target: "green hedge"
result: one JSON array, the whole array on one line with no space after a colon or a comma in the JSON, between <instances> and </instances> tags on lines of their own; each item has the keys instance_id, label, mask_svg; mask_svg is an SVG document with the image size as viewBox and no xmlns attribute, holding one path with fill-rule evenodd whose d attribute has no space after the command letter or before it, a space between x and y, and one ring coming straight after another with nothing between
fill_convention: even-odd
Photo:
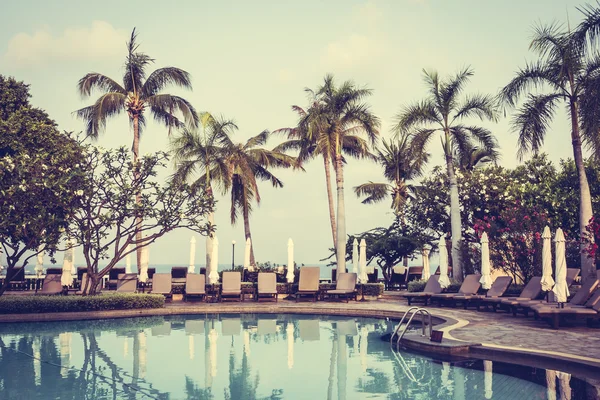
<instances>
[{"instance_id":1,"label":"green hedge","mask_svg":"<svg viewBox=\"0 0 600 400\"><path fill-rule=\"evenodd\" d=\"M50 313L55 312L103 311L106 310L118 310L148 308L163 308L165 299L164 296L156 294L140 294L114 293L112 294L102 294L94 296L4 296L0 297L0 314Z\"/></svg>"},{"instance_id":2,"label":"green hedge","mask_svg":"<svg viewBox=\"0 0 600 400\"><path fill-rule=\"evenodd\" d=\"M426 280L416 280L408 283L408 292L422 292L426 284ZM518 296L521 292L524 286L525 285L511 284L503 296ZM444 291L450 293L455 293L459 291L461 285L462 284L452 279L449 287ZM480 288L479 293L484 294L486 291Z\"/></svg>"}]
</instances>

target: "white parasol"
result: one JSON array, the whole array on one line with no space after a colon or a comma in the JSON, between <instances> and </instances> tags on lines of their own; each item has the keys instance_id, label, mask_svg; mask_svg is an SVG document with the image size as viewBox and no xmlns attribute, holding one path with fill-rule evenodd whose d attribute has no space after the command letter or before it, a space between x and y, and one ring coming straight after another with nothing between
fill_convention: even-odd
<instances>
[{"instance_id":1,"label":"white parasol","mask_svg":"<svg viewBox=\"0 0 600 400\"><path fill-rule=\"evenodd\" d=\"M195 271L195 264L196 244L196 240L195 236L192 236L190 240L190 251L189 260L188 273L194 273Z\"/></svg>"},{"instance_id":2,"label":"white parasol","mask_svg":"<svg viewBox=\"0 0 600 400\"><path fill-rule=\"evenodd\" d=\"M211 254L211 261L209 277L209 284L215 284L219 282L218 267L218 249L219 243L216 234L213 238L213 246Z\"/></svg>"},{"instance_id":3,"label":"white parasol","mask_svg":"<svg viewBox=\"0 0 600 400\"><path fill-rule=\"evenodd\" d=\"M36 259L35 272L38 277L40 277L43 273L44 250L44 246L42 243L38 248L38 253Z\"/></svg>"},{"instance_id":4,"label":"white parasol","mask_svg":"<svg viewBox=\"0 0 600 400\"><path fill-rule=\"evenodd\" d=\"M567 270L565 248L565 240L563 232L561 228L558 228L555 237L555 275L556 281L553 290L557 303L566 303L569 293L566 280Z\"/></svg>"},{"instance_id":5,"label":"white parasol","mask_svg":"<svg viewBox=\"0 0 600 400\"><path fill-rule=\"evenodd\" d=\"M431 274L430 269L430 264L429 257L430 249L426 248L422 248L422 262L423 266L422 279L427 280L429 279Z\"/></svg>"},{"instance_id":6,"label":"white parasol","mask_svg":"<svg viewBox=\"0 0 600 400\"><path fill-rule=\"evenodd\" d=\"M70 239L67 243L67 249L64 253L61 280L61 284L64 286L72 286L73 282L72 270L74 265L74 254L73 245Z\"/></svg>"},{"instance_id":7,"label":"white parasol","mask_svg":"<svg viewBox=\"0 0 600 400\"><path fill-rule=\"evenodd\" d=\"M288 284L293 282L295 277L294 266L294 246L293 242L291 238L289 238L287 247L288 253L288 257L287 274L286 276Z\"/></svg>"},{"instance_id":8,"label":"white parasol","mask_svg":"<svg viewBox=\"0 0 600 400\"><path fill-rule=\"evenodd\" d=\"M542 276L541 283L543 291L551 291L555 283L552 277L552 263L551 240L551 234L550 229L547 225L544 229L542 236Z\"/></svg>"},{"instance_id":9,"label":"white parasol","mask_svg":"<svg viewBox=\"0 0 600 400\"><path fill-rule=\"evenodd\" d=\"M355 238L353 242L352 258L352 262L353 268L352 272L357 274L358 276L359 268L359 244L356 238Z\"/></svg>"},{"instance_id":10,"label":"white parasol","mask_svg":"<svg viewBox=\"0 0 600 400\"><path fill-rule=\"evenodd\" d=\"M489 254L489 242L487 233L483 232L480 242L481 244L481 275L480 282L482 288L487 290L490 289L492 284L491 273Z\"/></svg>"},{"instance_id":11,"label":"white parasol","mask_svg":"<svg viewBox=\"0 0 600 400\"><path fill-rule=\"evenodd\" d=\"M448 276L448 254L446 244L445 236L443 234L439 241L439 266L440 274L439 283L442 288L447 288L450 284Z\"/></svg>"},{"instance_id":12,"label":"white parasol","mask_svg":"<svg viewBox=\"0 0 600 400\"><path fill-rule=\"evenodd\" d=\"M252 239L248 238L247 238L245 243L244 260L244 266L243 264L244 269L248 271L252 271L252 268L250 264L251 241L251 240Z\"/></svg>"},{"instance_id":13,"label":"white parasol","mask_svg":"<svg viewBox=\"0 0 600 400\"><path fill-rule=\"evenodd\" d=\"M149 246L147 245L142 248L141 257L141 264L139 276L138 278L140 282L145 283L147 282L148 278L149 255Z\"/></svg>"},{"instance_id":14,"label":"white parasol","mask_svg":"<svg viewBox=\"0 0 600 400\"><path fill-rule=\"evenodd\" d=\"M361 239L360 245L359 258L360 271L358 279L359 279L359 283L364 284L368 282L367 270L366 259L366 243L365 239Z\"/></svg>"}]
</instances>

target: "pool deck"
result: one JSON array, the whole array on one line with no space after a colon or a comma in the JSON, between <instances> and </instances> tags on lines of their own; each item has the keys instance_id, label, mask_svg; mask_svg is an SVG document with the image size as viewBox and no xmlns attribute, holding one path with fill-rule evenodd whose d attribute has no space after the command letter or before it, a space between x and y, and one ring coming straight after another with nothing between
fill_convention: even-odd
<instances>
[{"instance_id":1,"label":"pool deck","mask_svg":"<svg viewBox=\"0 0 600 400\"><path fill-rule=\"evenodd\" d=\"M442 308L427 306L432 314L447 321L434 328L444 331L444 338L470 343L480 344L474 353L483 356L496 354L509 360L513 357L535 358L559 363L569 363L590 369L593 375L600 377L600 328L590 328L580 323L575 326L563 327L559 330L552 329L546 321L535 321L532 317L513 317L511 313L468 310L460 308ZM192 314L235 313L287 313L322 314L394 318L399 319L408 308L407 301L399 297L397 292L386 292L382 298L363 302L299 302L283 300L276 302L263 302L257 303L251 300L241 302L212 303L179 301L178 297L166 304L165 308L153 309L70 313L22 314L0 315L0 323L28 321L74 320L85 319L118 318L138 316Z\"/></svg>"}]
</instances>

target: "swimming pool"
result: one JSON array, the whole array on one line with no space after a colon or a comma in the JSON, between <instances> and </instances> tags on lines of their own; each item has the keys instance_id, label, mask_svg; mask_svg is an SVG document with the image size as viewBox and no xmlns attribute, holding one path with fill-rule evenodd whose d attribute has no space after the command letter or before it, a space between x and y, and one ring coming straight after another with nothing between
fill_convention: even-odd
<instances>
[{"instance_id":1,"label":"swimming pool","mask_svg":"<svg viewBox=\"0 0 600 400\"><path fill-rule=\"evenodd\" d=\"M475 360L451 363L438 361L412 353L393 353L381 336L393 330L393 322L381 319L272 314L221 315L207 316L178 316L66 322L3 324L0 328L0 399L338 399L512 399L577 398L586 394L582 383L561 372L518 368L509 364Z\"/></svg>"}]
</instances>

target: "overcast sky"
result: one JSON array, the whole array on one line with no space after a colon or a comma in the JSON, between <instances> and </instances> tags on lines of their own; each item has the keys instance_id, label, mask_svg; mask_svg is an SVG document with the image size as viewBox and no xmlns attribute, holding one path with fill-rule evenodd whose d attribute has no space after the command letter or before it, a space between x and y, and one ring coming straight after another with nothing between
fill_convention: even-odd
<instances>
[{"instance_id":1,"label":"overcast sky","mask_svg":"<svg viewBox=\"0 0 600 400\"><path fill-rule=\"evenodd\" d=\"M31 84L32 104L45 109L63 130L82 131L83 123L72 116L73 111L91 103L94 99L81 99L76 90L76 81L89 72L100 72L120 81L126 51L125 44L134 26L138 28L140 49L156 59L155 67L176 66L191 72L194 88L193 92L169 91L183 95L200 111L209 111L235 120L240 129L233 139L241 141L266 129L273 130L295 124L291 104L306 105L304 87L317 88L326 73L333 73L339 82L349 79L375 90L369 104L382 121L382 137L389 137L394 116L402 106L426 96L421 69L436 69L444 76L470 65L476 73L466 91L495 94L531 56L528 47L535 22L570 21L574 26L581 16L576 8L584 2L560 0L496 1L466 0L276 1L125 1L107 0L100 2L64 0L57 2L23 0L3 3L0 30L0 72ZM257 260L286 263L287 239L294 239L297 263L311 264L328 255L332 242L329 224L322 162L314 161L306 166L306 172L275 171L286 187L275 190L262 183L260 189L262 201L250 217ZM362 206L351 188L367 181L381 181L381 169L376 164L351 161L345 170L347 233L358 233L379 226L388 226L393 219L388 203ZM232 227L229 222L229 204L226 198L219 198L216 215L217 233L221 246L220 263L231 263L231 241L236 239L236 264L243 262L243 224ZM186 265L189 252L190 232L180 230L162 238L151 250L151 264ZM567 125L562 111L549 134L544 148L554 162L572 155ZM516 138L506 118L495 124L484 124L494 131L501 145L503 166L516 166ZM125 116L112 120L97 143L105 147L130 146L132 136ZM166 129L151 122L141 138L141 152L146 153L166 149L169 142ZM431 166L442 164L440 141L433 140L431 149L433 156ZM204 238L199 238L197 260L204 260Z\"/></svg>"}]
</instances>

